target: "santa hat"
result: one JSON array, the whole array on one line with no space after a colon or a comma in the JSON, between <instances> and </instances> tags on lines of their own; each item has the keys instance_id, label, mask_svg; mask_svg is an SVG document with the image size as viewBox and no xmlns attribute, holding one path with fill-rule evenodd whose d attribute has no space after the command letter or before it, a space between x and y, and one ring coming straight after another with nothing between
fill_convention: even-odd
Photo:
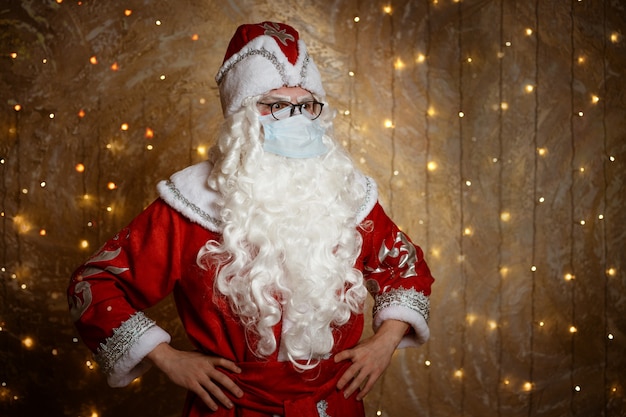
<instances>
[{"instance_id":1,"label":"santa hat","mask_svg":"<svg viewBox=\"0 0 626 417\"><path fill-rule=\"evenodd\" d=\"M264 94L271 90L286 86L291 87L300 86L322 99L325 95L318 69L307 52L305 43L299 39L299 33L292 27L284 24L272 22L264 22L256 24L248 24L239 26L229 44L223 63L216 76L224 116L229 116L241 108L243 100L248 97Z\"/></svg>"}]
</instances>

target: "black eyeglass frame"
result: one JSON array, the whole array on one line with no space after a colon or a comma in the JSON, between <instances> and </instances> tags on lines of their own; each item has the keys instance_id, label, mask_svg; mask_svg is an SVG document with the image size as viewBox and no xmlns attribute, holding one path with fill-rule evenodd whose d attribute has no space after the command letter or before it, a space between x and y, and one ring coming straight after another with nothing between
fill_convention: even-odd
<instances>
[{"instance_id":1,"label":"black eyeglass frame","mask_svg":"<svg viewBox=\"0 0 626 417\"><path fill-rule=\"evenodd\" d=\"M270 110L272 117L276 120L285 120L283 119L278 119L274 114L274 110L273 106L277 104L283 104L286 106L276 111L282 111L288 104L291 108L291 112L290 110L289 117L295 116L294 115L296 107L300 112L300 114L304 114L302 108L303 106L310 105L319 105L320 107L319 113L309 120L315 120L320 117L324 107L324 103L313 100L309 100L307 101L296 104L286 101L278 101L270 103L259 102L256 104L264 105L268 106ZM308 112L310 114L314 114L309 112Z\"/></svg>"}]
</instances>

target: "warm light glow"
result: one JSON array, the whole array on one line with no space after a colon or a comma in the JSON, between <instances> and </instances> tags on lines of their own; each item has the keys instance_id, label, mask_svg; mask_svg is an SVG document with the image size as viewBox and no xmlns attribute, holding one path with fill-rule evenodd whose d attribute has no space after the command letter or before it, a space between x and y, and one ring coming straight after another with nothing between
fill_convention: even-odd
<instances>
[{"instance_id":1,"label":"warm light glow","mask_svg":"<svg viewBox=\"0 0 626 417\"><path fill-rule=\"evenodd\" d=\"M615 32L614 32L610 34L610 39L612 43L617 43L620 41L621 37L619 33Z\"/></svg>"},{"instance_id":2,"label":"warm light glow","mask_svg":"<svg viewBox=\"0 0 626 417\"><path fill-rule=\"evenodd\" d=\"M124 11L124 15L128 17L129 16L134 12L130 9L127 9Z\"/></svg>"},{"instance_id":3,"label":"warm light glow","mask_svg":"<svg viewBox=\"0 0 626 417\"><path fill-rule=\"evenodd\" d=\"M199 35L197 34L193 34L191 38L193 42L194 41L200 40L199 39Z\"/></svg>"},{"instance_id":4,"label":"warm light glow","mask_svg":"<svg viewBox=\"0 0 626 417\"><path fill-rule=\"evenodd\" d=\"M90 417L99 417L99 414L95 411L93 411Z\"/></svg>"},{"instance_id":5,"label":"warm light glow","mask_svg":"<svg viewBox=\"0 0 626 417\"><path fill-rule=\"evenodd\" d=\"M22 109L21 105L17 104L15 105L14 106L14 110L18 112Z\"/></svg>"},{"instance_id":6,"label":"warm light glow","mask_svg":"<svg viewBox=\"0 0 626 417\"><path fill-rule=\"evenodd\" d=\"M534 90L534 86L530 84L527 84L525 87L525 91L528 93L532 93Z\"/></svg>"},{"instance_id":7,"label":"warm light glow","mask_svg":"<svg viewBox=\"0 0 626 417\"><path fill-rule=\"evenodd\" d=\"M600 99L597 95L592 95L592 103L596 104L597 103L601 100Z\"/></svg>"},{"instance_id":8,"label":"warm light glow","mask_svg":"<svg viewBox=\"0 0 626 417\"><path fill-rule=\"evenodd\" d=\"M360 17L357 16L353 18L354 22L358 23L360 21Z\"/></svg>"},{"instance_id":9,"label":"warm light glow","mask_svg":"<svg viewBox=\"0 0 626 417\"><path fill-rule=\"evenodd\" d=\"M567 281L570 281L574 279L574 275L570 274L571 273L567 273L564 275L564 279Z\"/></svg>"},{"instance_id":10,"label":"warm light glow","mask_svg":"<svg viewBox=\"0 0 626 417\"><path fill-rule=\"evenodd\" d=\"M611 267L607 269L607 275L612 276L616 276L617 272L616 268Z\"/></svg>"},{"instance_id":11,"label":"warm light glow","mask_svg":"<svg viewBox=\"0 0 626 417\"><path fill-rule=\"evenodd\" d=\"M579 56L577 60L578 64L584 64L585 60L586 60L584 56Z\"/></svg>"},{"instance_id":12,"label":"warm light glow","mask_svg":"<svg viewBox=\"0 0 626 417\"><path fill-rule=\"evenodd\" d=\"M47 231L44 229L40 229L39 233L40 237L41 235L42 237L47 235Z\"/></svg>"},{"instance_id":13,"label":"warm light glow","mask_svg":"<svg viewBox=\"0 0 626 417\"><path fill-rule=\"evenodd\" d=\"M108 182L107 184L107 188L110 190L114 190L118 187L117 186L114 182Z\"/></svg>"},{"instance_id":14,"label":"warm light glow","mask_svg":"<svg viewBox=\"0 0 626 417\"><path fill-rule=\"evenodd\" d=\"M392 128L394 127L393 123L390 119L386 119L384 123L385 128Z\"/></svg>"},{"instance_id":15,"label":"warm light glow","mask_svg":"<svg viewBox=\"0 0 626 417\"><path fill-rule=\"evenodd\" d=\"M115 62L111 65L110 69L114 71L118 71L119 70L119 66L117 62Z\"/></svg>"},{"instance_id":16,"label":"warm light glow","mask_svg":"<svg viewBox=\"0 0 626 417\"><path fill-rule=\"evenodd\" d=\"M511 216L510 212L502 212L500 216L501 220L505 222L506 222L510 221L511 217Z\"/></svg>"},{"instance_id":17,"label":"warm light glow","mask_svg":"<svg viewBox=\"0 0 626 417\"><path fill-rule=\"evenodd\" d=\"M541 203L545 202L545 198L544 197L540 197L538 200L539 203Z\"/></svg>"},{"instance_id":18,"label":"warm light glow","mask_svg":"<svg viewBox=\"0 0 626 417\"><path fill-rule=\"evenodd\" d=\"M145 138L150 139L154 138L154 132L152 128L147 127L145 133Z\"/></svg>"},{"instance_id":19,"label":"warm light glow","mask_svg":"<svg viewBox=\"0 0 626 417\"><path fill-rule=\"evenodd\" d=\"M463 232L463 233L465 236L469 236L472 235L473 232L471 228L470 227L466 227Z\"/></svg>"},{"instance_id":20,"label":"warm light glow","mask_svg":"<svg viewBox=\"0 0 626 417\"><path fill-rule=\"evenodd\" d=\"M541 321L538 323L540 327L544 327L545 326L545 322L543 321Z\"/></svg>"},{"instance_id":21,"label":"warm light glow","mask_svg":"<svg viewBox=\"0 0 626 417\"><path fill-rule=\"evenodd\" d=\"M523 386L523 390L527 392L531 391L533 387L533 384L530 382L525 382Z\"/></svg>"},{"instance_id":22,"label":"warm light glow","mask_svg":"<svg viewBox=\"0 0 626 417\"><path fill-rule=\"evenodd\" d=\"M202 145L201 145L197 147L197 153L202 156L206 156L208 151L206 146Z\"/></svg>"},{"instance_id":23,"label":"warm light glow","mask_svg":"<svg viewBox=\"0 0 626 417\"><path fill-rule=\"evenodd\" d=\"M18 55L16 52L13 52L10 54L11 58L16 59Z\"/></svg>"},{"instance_id":24,"label":"warm light glow","mask_svg":"<svg viewBox=\"0 0 626 417\"><path fill-rule=\"evenodd\" d=\"M80 243L80 247L83 249L87 249L89 246L89 242L86 240L81 240Z\"/></svg>"},{"instance_id":25,"label":"warm light glow","mask_svg":"<svg viewBox=\"0 0 626 417\"><path fill-rule=\"evenodd\" d=\"M13 217L13 221L16 229L18 233L22 234L26 234L27 233L32 229L32 225L21 215L16 215Z\"/></svg>"},{"instance_id":26,"label":"warm light glow","mask_svg":"<svg viewBox=\"0 0 626 417\"><path fill-rule=\"evenodd\" d=\"M424 363L426 367L427 365L427 367L431 366L431 362L430 360L426 360Z\"/></svg>"},{"instance_id":27,"label":"warm light glow","mask_svg":"<svg viewBox=\"0 0 626 417\"><path fill-rule=\"evenodd\" d=\"M537 267L534 265L532 266L530 267L532 268L530 268L532 272L536 272L537 271Z\"/></svg>"},{"instance_id":28,"label":"warm light glow","mask_svg":"<svg viewBox=\"0 0 626 417\"><path fill-rule=\"evenodd\" d=\"M502 277L506 277L507 276L509 272L509 268L507 267L501 267L499 270L500 274Z\"/></svg>"},{"instance_id":29,"label":"warm light glow","mask_svg":"<svg viewBox=\"0 0 626 417\"><path fill-rule=\"evenodd\" d=\"M84 110L82 108L80 111L79 109L78 116L79 118L83 118L85 115L86 114Z\"/></svg>"},{"instance_id":30,"label":"warm light glow","mask_svg":"<svg viewBox=\"0 0 626 417\"><path fill-rule=\"evenodd\" d=\"M531 28L527 28L525 31L526 35L529 36L533 34L533 30Z\"/></svg>"},{"instance_id":31,"label":"warm light glow","mask_svg":"<svg viewBox=\"0 0 626 417\"><path fill-rule=\"evenodd\" d=\"M91 56L89 60L91 64L96 65L98 63L97 58L95 55L93 56Z\"/></svg>"},{"instance_id":32,"label":"warm light glow","mask_svg":"<svg viewBox=\"0 0 626 417\"><path fill-rule=\"evenodd\" d=\"M31 348L34 346L34 340L30 337L24 337L26 338L22 339L22 343L25 347L30 349Z\"/></svg>"},{"instance_id":33,"label":"warm light glow","mask_svg":"<svg viewBox=\"0 0 626 417\"><path fill-rule=\"evenodd\" d=\"M609 333L607 337L608 337L609 340L613 340L614 339L614 335L610 333Z\"/></svg>"},{"instance_id":34,"label":"warm light glow","mask_svg":"<svg viewBox=\"0 0 626 417\"><path fill-rule=\"evenodd\" d=\"M466 316L466 320L469 325L471 325L475 322L477 318L475 314L471 314L471 313Z\"/></svg>"},{"instance_id":35,"label":"warm light glow","mask_svg":"<svg viewBox=\"0 0 626 417\"><path fill-rule=\"evenodd\" d=\"M429 161L431 162L428 162L427 167L428 171L435 171L438 167L438 166L437 162L433 161Z\"/></svg>"},{"instance_id":36,"label":"warm light glow","mask_svg":"<svg viewBox=\"0 0 626 417\"><path fill-rule=\"evenodd\" d=\"M548 151L547 152L547 148L538 148L537 151L540 156L544 156L546 155Z\"/></svg>"},{"instance_id":37,"label":"warm light glow","mask_svg":"<svg viewBox=\"0 0 626 417\"><path fill-rule=\"evenodd\" d=\"M570 326L569 330L570 334L571 332L572 334L577 332L577 328L574 326Z\"/></svg>"},{"instance_id":38,"label":"warm light glow","mask_svg":"<svg viewBox=\"0 0 626 417\"><path fill-rule=\"evenodd\" d=\"M159 20L156 20L155 23L158 27L159 26L163 23Z\"/></svg>"},{"instance_id":39,"label":"warm light glow","mask_svg":"<svg viewBox=\"0 0 626 417\"><path fill-rule=\"evenodd\" d=\"M488 323L489 328L492 330L493 330L497 329L498 325L496 324L498 323L492 320L491 319Z\"/></svg>"},{"instance_id":40,"label":"warm light glow","mask_svg":"<svg viewBox=\"0 0 626 417\"><path fill-rule=\"evenodd\" d=\"M129 129L129 125L127 123L123 123L120 128L123 131L127 131Z\"/></svg>"},{"instance_id":41,"label":"warm light glow","mask_svg":"<svg viewBox=\"0 0 626 417\"><path fill-rule=\"evenodd\" d=\"M399 58L398 57L394 63L394 68L397 70L401 70L405 68L405 65L403 61Z\"/></svg>"},{"instance_id":42,"label":"warm light glow","mask_svg":"<svg viewBox=\"0 0 626 417\"><path fill-rule=\"evenodd\" d=\"M80 173L83 173L85 170L85 165L81 163L79 163L75 165L75 170Z\"/></svg>"},{"instance_id":43,"label":"warm light glow","mask_svg":"<svg viewBox=\"0 0 626 417\"><path fill-rule=\"evenodd\" d=\"M459 117L462 118L466 115L465 114L463 111L460 111L458 114Z\"/></svg>"},{"instance_id":44,"label":"warm light glow","mask_svg":"<svg viewBox=\"0 0 626 417\"><path fill-rule=\"evenodd\" d=\"M463 370L461 369L455 371L454 376L457 378L462 378L463 376Z\"/></svg>"},{"instance_id":45,"label":"warm light glow","mask_svg":"<svg viewBox=\"0 0 626 417\"><path fill-rule=\"evenodd\" d=\"M436 115L437 114L435 109L432 106L428 108L427 112L428 116L432 117Z\"/></svg>"},{"instance_id":46,"label":"warm light glow","mask_svg":"<svg viewBox=\"0 0 626 417\"><path fill-rule=\"evenodd\" d=\"M465 183L466 186L470 187L472 184L471 180L466 180Z\"/></svg>"},{"instance_id":47,"label":"warm light glow","mask_svg":"<svg viewBox=\"0 0 626 417\"><path fill-rule=\"evenodd\" d=\"M425 55L420 53L417 57L416 60L417 63L421 63L425 62L426 58L426 56Z\"/></svg>"},{"instance_id":48,"label":"warm light glow","mask_svg":"<svg viewBox=\"0 0 626 417\"><path fill-rule=\"evenodd\" d=\"M392 7L389 5L385 6L383 8L384 13L388 14L392 14Z\"/></svg>"}]
</instances>

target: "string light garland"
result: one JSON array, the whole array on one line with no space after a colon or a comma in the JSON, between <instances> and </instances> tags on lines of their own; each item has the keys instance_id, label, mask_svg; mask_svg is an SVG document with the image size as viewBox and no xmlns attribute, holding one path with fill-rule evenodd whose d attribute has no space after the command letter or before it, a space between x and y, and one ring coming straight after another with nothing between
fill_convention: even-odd
<instances>
[{"instance_id":1,"label":"string light garland","mask_svg":"<svg viewBox=\"0 0 626 417\"><path fill-rule=\"evenodd\" d=\"M535 22L512 34L504 31L505 0L500 0L498 103L489 105L498 115L497 147L487 163L492 164L494 178L480 177L470 148L469 132L478 119L470 78L473 70L482 64L480 54L464 55L470 43L468 27L475 24L467 3L430 0L419 6L427 12L419 17L420 27L425 36L425 51L417 51L414 59L399 58L394 51L384 71L392 67L392 98L394 106L404 86L406 70L414 64L423 64L426 108L423 113L426 163L415 169L424 176L426 227L418 240L426 249L435 270L453 271L440 265L450 259L450 252L438 244L450 236L435 239L429 225L432 217L446 216L460 208L455 204L445 208L438 198L444 189L438 182L448 163L456 162L456 149L447 146L450 155L437 153L440 123L452 114L458 123L459 177L451 176L461 205L459 226L454 213L451 222L456 229L451 240L458 240L462 286L457 286L460 292L474 285L477 273L468 261L477 237L484 236L485 227L497 221L497 241L494 239L486 244L497 243L498 281L486 283L497 303L497 317L492 317L469 296L456 306L437 306L439 314L463 309L463 347L455 336L453 359L446 362L446 355L440 348L450 341L442 341L442 329L434 326L432 342L421 348L418 383L427 380L427 390L418 392L415 401L421 407L423 403L428 415L441 413L440 398L443 392L438 384L452 383L462 391L459 403L454 390L454 414L471 414L475 394L471 386L472 377L480 380L466 345L479 342L473 330L483 323L487 332L494 331L500 359L491 374L496 374L500 387L488 395L496 394L498 415L504 414L509 394L519 395L529 416L538 413L539 390L556 379L540 367L544 360L538 348L571 341L569 369L560 374L567 382L557 381L570 389L569 409L563 412L580 412L580 399L590 391L591 381L578 376L587 375L584 364L586 349L580 342L589 332L580 299L586 295L589 276L601 271L603 278L596 285L603 286L604 299L597 302L602 305L603 341L590 340L591 345L604 347L604 357L596 362L604 384L603 399L597 400L606 416L618 413L623 402L622 380L613 355L619 355L624 344L612 321L619 312L612 301L620 297L616 286L623 275L613 231L623 226L614 218L620 199L612 199L611 194L623 177L614 172L621 167L621 147L610 139L616 126L614 104L606 98L616 96L608 81L616 82L611 58L622 46L623 36L611 27L614 8L609 2L602 3L602 76L596 87L584 75L598 58L579 30L587 21L581 6L589 3L572 0L569 5L554 6L564 17L569 6L571 27L565 25L571 41L571 54L565 62L571 66L569 131L552 140L548 137L552 133L542 125L545 109L539 106L550 93L553 74L543 68L552 49L544 40L553 28L538 0L534 2ZM122 77L144 64L165 59L145 48L137 51L137 62L129 62L129 55L107 55L107 48L95 48L80 57L86 69L77 72L79 82L90 77L86 93L72 95L80 98L69 105L69 100L61 101L66 108L43 102L56 96L41 91L39 102L33 92L16 93L21 102L5 101L2 112L11 123L2 123L5 147L1 149L0 170L3 176L1 206L3 248L1 251L0 351L9 352L19 365L29 365L33 357L42 354L56 367L69 361L70 353L81 352L78 362L86 375L82 385L95 385L90 378L97 378L96 366L75 336L53 345L45 339L43 330L32 325L37 322L27 316L20 316L11 309L16 306L28 310L50 285L35 254L59 243L59 224L50 225L37 206L41 192L51 194L64 185L58 172L31 170L40 129L50 131L57 148L68 148L52 156L67 161L54 168L67 173L67 182L76 187L76 205L60 200L57 203L74 209L83 229L68 234L74 240L62 243L71 246L75 253L62 248L57 274L66 274L64 262L87 255L127 217L129 182L111 175L111 168L136 159L146 165L158 160L166 145L165 122L158 119L159 110L149 102L163 91L155 89L145 95L141 114L110 109L117 102L93 87L93 80L101 80L105 89L108 76ZM509 137L503 131L509 123L519 123L517 116L528 110L534 154L517 154L529 169L528 198L532 200L532 227L523 236L532 240L532 254L521 269L508 263L503 253L511 249L506 243L509 231L521 231L528 223L519 226L519 212L524 207L511 205L504 197L507 185L503 176L509 172L504 150ZM563 209L551 194L551 180L538 168L563 161L570 156L554 145L571 144L570 174L563 179L572 181L568 200L571 223L553 226L563 234L567 228L570 265L547 265L557 267L552 270L545 267L551 260L541 250L547 210ZM366 109L355 88L370 77L354 57L367 49L367 34L359 28L365 21L359 10L371 3L351 2L345 6L354 22L354 46L345 88L349 88L350 101L344 115L349 117L348 149L354 147L352 137L359 128L356 117L364 117ZM514 279L531 287L529 298L520 303L531 310L531 324L521 339L532 348L519 360L517 369L502 365L507 347L506 334L514 329L505 320L509 314L506 288ZM431 44L431 34L451 27L446 14L458 7L458 14L448 17L458 29L459 72L455 66L451 79L459 77L459 106L439 107L437 99L445 87L439 81L448 74L439 61L431 66L431 55L441 53L436 43ZM398 178L416 173L404 171L401 120L395 118L404 110L399 106L382 122L390 130L385 132L387 147L392 138L393 155L385 160L384 179L389 179L392 208L400 212ZM194 134L200 116L192 113L197 97L193 92L177 103L174 110L188 110L188 117L176 124L176 135L189 135L181 142L190 162L206 154L206 146ZM27 61L30 68L44 68L51 73L59 63L52 47L44 58L35 49L15 48L0 50L6 62L18 69ZM104 17L141 19L152 31L172 27L173 19L140 10L101 5ZM29 396L11 374L0 368L0 408L23 406ZM484 181L496 181L498 218L488 218L472 211ZM602 173L590 161L594 155L583 153L590 119L602 122ZM580 245L574 238L588 239L594 229L599 233L599 260L589 267L578 260ZM567 290L554 304L565 309L556 316L547 316L546 294L542 294L542 283L558 280ZM367 19L390 19L397 36L411 32L402 27L403 18L417 9L407 4L402 11L390 15L380 7ZM524 67L515 80L507 69L515 54L534 56L535 73L526 73ZM181 62L159 68L150 76L150 86L170 86L177 80L172 70ZM376 415L391 415L393 392L381 384ZM107 403L74 405L70 412L95 417L106 414ZM597 188L597 199L595 203L588 199L573 207L574 197L581 195L588 183ZM80 2L57 1L53 10L62 22L63 12L76 10ZM508 86L529 99L526 109L518 108L514 97L505 97ZM117 92L122 107L133 105L127 92ZM80 22L81 29L100 28L97 19ZM188 43L202 38L198 34L185 34ZM438 274L439 283L459 278ZM449 300L435 290L433 301ZM37 306L39 315L46 315L48 306ZM191 60L199 60L190 50L183 51ZM88 97L101 95L97 106ZM147 152L137 156L135 150L140 147ZM431 28L431 15L439 18ZM153 57L140 61L140 53ZM81 9L97 7L87 2ZM136 48L136 43L128 42L128 49ZM50 80L50 75L41 75L41 80ZM476 147L485 144L479 136ZM453 162L441 159L453 155ZM43 105L34 110L33 102ZM557 62L558 57L551 57L549 62ZM69 34L58 26L59 33Z\"/></svg>"}]
</instances>

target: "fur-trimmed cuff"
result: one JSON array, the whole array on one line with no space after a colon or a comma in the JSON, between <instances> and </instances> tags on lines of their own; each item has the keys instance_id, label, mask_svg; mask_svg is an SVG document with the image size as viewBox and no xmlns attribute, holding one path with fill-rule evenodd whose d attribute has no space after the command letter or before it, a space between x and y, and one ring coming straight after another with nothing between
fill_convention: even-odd
<instances>
[{"instance_id":1,"label":"fur-trimmed cuff","mask_svg":"<svg viewBox=\"0 0 626 417\"><path fill-rule=\"evenodd\" d=\"M429 300L426 295L413 289L408 289L398 288L376 296L373 314L373 327L376 332L384 321L392 319L402 321L408 323L414 331L405 335L398 346L398 348L411 347L416 347L424 343L428 340L430 332L427 322L429 315Z\"/></svg>"},{"instance_id":2,"label":"fur-trimmed cuff","mask_svg":"<svg viewBox=\"0 0 626 417\"><path fill-rule=\"evenodd\" d=\"M411 332L404 336L398 346L398 348L417 347L425 343L428 339L430 334L428 326L422 315L408 308L400 306L391 306L382 310L377 314L374 317L373 323L374 331L377 331L385 320L399 320L407 323L413 328L414 332Z\"/></svg>"},{"instance_id":3,"label":"fur-trimmed cuff","mask_svg":"<svg viewBox=\"0 0 626 417\"><path fill-rule=\"evenodd\" d=\"M172 340L169 334L140 312L132 316L114 331L113 336L107 339L98 350L95 358L107 375L107 382L112 387L122 387L128 385L135 379L145 373L152 366L143 359L157 346L162 343L168 343Z\"/></svg>"}]
</instances>

